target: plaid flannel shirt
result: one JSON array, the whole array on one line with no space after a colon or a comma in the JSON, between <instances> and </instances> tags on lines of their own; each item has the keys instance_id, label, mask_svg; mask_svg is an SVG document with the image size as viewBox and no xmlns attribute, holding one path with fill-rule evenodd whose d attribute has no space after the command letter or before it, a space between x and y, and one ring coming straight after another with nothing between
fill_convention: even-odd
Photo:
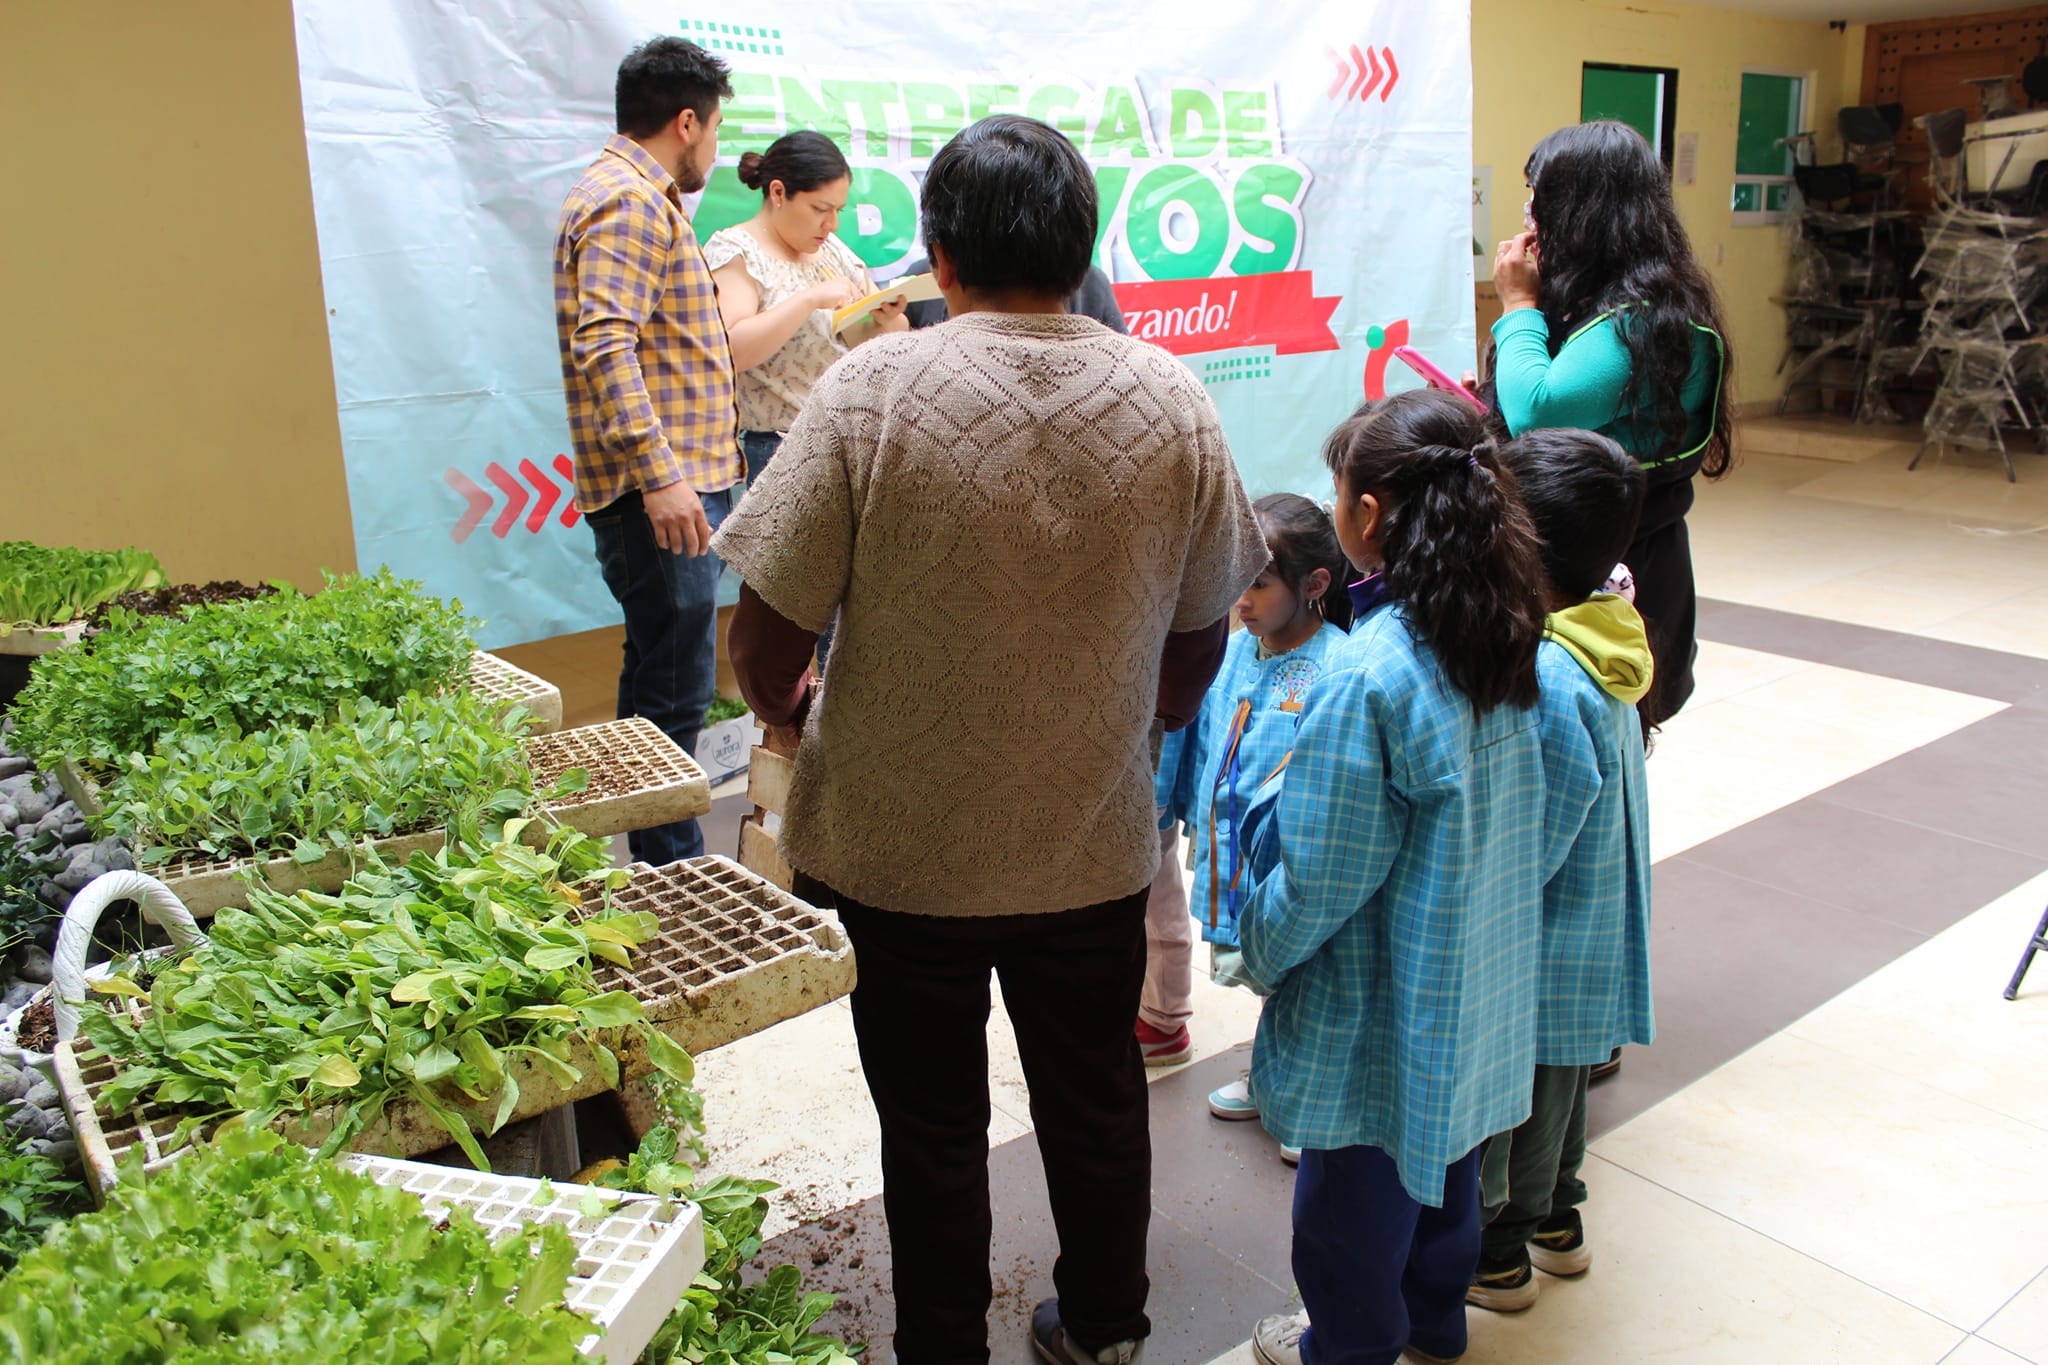
<instances>
[{"instance_id":1,"label":"plaid flannel shirt","mask_svg":"<svg viewBox=\"0 0 2048 1365\"><path fill-rule=\"evenodd\" d=\"M601 509L630 491L649 491L680 481L705 492L729 488L741 475L733 363L715 289L673 179L642 147L623 135L614 135L563 203L554 256L554 285L563 377L575 454L576 504L585 512Z\"/></svg>"},{"instance_id":2,"label":"plaid flannel shirt","mask_svg":"<svg viewBox=\"0 0 2048 1365\"><path fill-rule=\"evenodd\" d=\"M1423 1203L1441 1207L1446 1168L1491 1135L1518 1126L1530 1113L1539 964L1543 779L1535 713L1504 704L1480 718L1411 633L1398 606L1374 610L1330 655L1310 695L1268 827L1259 837L1260 881L1241 912L1240 933L1245 966L1275 990L1261 1012L1250 1085L1266 1125L1285 1144L1306 1148L1378 1147L1393 1157L1406 1191Z\"/></svg>"},{"instance_id":3,"label":"plaid flannel shirt","mask_svg":"<svg viewBox=\"0 0 2048 1365\"><path fill-rule=\"evenodd\" d=\"M1649 941L1651 870L1646 768L1640 726L1634 706L1608 693L1564 647L1547 638L1540 647L1538 668L1542 694L1537 713L1545 782L1542 937L1536 1057L1538 1065L1570 1067L1601 1063L1619 1046L1653 1041Z\"/></svg>"}]
</instances>

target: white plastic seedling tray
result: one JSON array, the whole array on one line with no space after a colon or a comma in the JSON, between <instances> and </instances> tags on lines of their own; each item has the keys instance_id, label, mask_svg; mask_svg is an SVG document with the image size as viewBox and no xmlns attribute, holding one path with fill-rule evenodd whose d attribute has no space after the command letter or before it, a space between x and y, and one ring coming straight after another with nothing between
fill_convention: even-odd
<instances>
[{"instance_id":1,"label":"white plastic seedling tray","mask_svg":"<svg viewBox=\"0 0 2048 1365\"><path fill-rule=\"evenodd\" d=\"M0 627L0 655L36 657L74 645L83 637L87 624L82 620L62 625L46 627L28 626Z\"/></svg>"},{"instance_id":2,"label":"white plastic seedling tray","mask_svg":"<svg viewBox=\"0 0 2048 1365\"><path fill-rule=\"evenodd\" d=\"M525 744L536 791L547 791L567 768L584 767L590 775L589 788L544 805L550 817L594 837L604 837L704 815L710 808L709 783L698 765L647 719L635 718L537 736ZM336 891L352 873L354 859L339 851L316 863L301 863L288 859L214 859L201 856L183 857L149 870L172 889L194 915L209 916L226 907L246 904L249 872L277 891ZM393 862L442 845L446 833L436 829L371 841L381 857ZM549 832L544 821L527 828L526 839L544 844Z\"/></svg>"},{"instance_id":3,"label":"white plastic seedling tray","mask_svg":"<svg viewBox=\"0 0 2048 1365\"><path fill-rule=\"evenodd\" d=\"M619 910L651 912L658 921L657 934L634 951L630 967L601 963L596 971L601 989L626 989L641 1001L648 1020L694 1054L705 1052L848 995L856 978L852 951L841 925L769 881L723 857L705 856L655 868L635 863L630 883L614 895ZM633 1043L627 1042L627 1074L639 1071Z\"/></svg>"},{"instance_id":4,"label":"white plastic seedling tray","mask_svg":"<svg viewBox=\"0 0 2048 1365\"><path fill-rule=\"evenodd\" d=\"M518 1227L550 1223L562 1227L575 1245L578 1259L565 1294L567 1305L605 1328L582 1343L583 1355L613 1365L631 1365L704 1265L703 1217L695 1205L642 1195L354 1154L342 1162L383 1184L414 1192L432 1214L465 1207L494 1237Z\"/></svg>"},{"instance_id":5,"label":"white plastic seedling tray","mask_svg":"<svg viewBox=\"0 0 2048 1365\"><path fill-rule=\"evenodd\" d=\"M185 1114L145 1098L125 1111L114 1111L106 1101L106 1088L120 1075L120 1064L82 1037L59 1043L52 1062L61 1099L76 1135L89 1187L101 1202L120 1174L121 1163L139 1154L145 1174L163 1168L212 1131L210 1127L181 1139L176 1130ZM448 1147L453 1138L416 1099L393 1099L379 1118L365 1126L347 1145L352 1152L388 1157L414 1156ZM604 1092L606 1087L587 1043L580 1039L571 1045L570 1060L583 1077L575 1086L561 1087L538 1065L521 1058L507 1068L520 1088L518 1103L507 1119L507 1125ZM276 1126L286 1139L316 1147L332 1132L339 1110L321 1109L279 1122ZM442 1091L442 1102L464 1113L477 1133L486 1133L495 1116L495 1103L478 1103L451 1090ZM620 1031L605 1030L598 1039L617 1050ZM121 1005L139 1020L139 1002L123 1001Z\"/></svg>"},{"instance_id":6,"label":"white plastic seedling tray","mask_svg":"<svg viewBox=\"0 0 2048 1365\"><path fill-rule=\"evenodd\" d=\"M560 729L563 721L563 701L560 689L543 679L485 651L476 651L471 658L468 681L472 692L483 699L507 704L518 703L525 706L542 732L553 732Z\"/></svg>"}]
</instances>

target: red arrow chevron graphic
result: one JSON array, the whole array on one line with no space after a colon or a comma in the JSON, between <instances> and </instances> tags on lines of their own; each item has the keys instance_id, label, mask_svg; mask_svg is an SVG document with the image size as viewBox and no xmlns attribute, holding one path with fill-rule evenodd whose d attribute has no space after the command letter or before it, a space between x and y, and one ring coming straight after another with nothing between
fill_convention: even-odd
<instances>
[{"instance_id":1,"label":"red arrow chevron graphic","mask_svg":"<svg viewBox=\"0 0 2048 1365\"><path fill-rule=\"evenodd\" d=\"M1350 56L1357 69L1357 78L1347 93L1347 98L1363 99L1361 92L1368 74L1367 58L1354 43L1350 48Z\"/></svg>"},{"instance_id":2,"label":"red arrow chevron graphic","mask_svg":"<svg viewBox=\"0 0 2048 1365\"><path fill-rule=\"evenodd\" d=\"M529 532L538 533L546 523L550 512L561 495L561 491L531 459L522 459L519 468L520 473L534 489L536 494L535 507L527 518L526 525Z\"/></svg>"},{"instance_id":3,"label":"red arrow chevron graphic","mask_svg":"<svg viewBox=\"0 0 2048 1365\"><path fill-rule=\"evenodd\" d=\"M468 503L465 511L451 530L451 539L458 544L464 543L474 531L493 502L492 496L456 469L450 468L444 472L444 482Z\"/></svg>"},{"instance_id":4,"label":"red arrow chevron graphic","mask_svg":"<svg viewBox=\"0 0 2048 1365\"><path fill-rule=\"evenodd\" d=\"M1371 69L1369 79L1364 82L1358 92L1358 98L1362 101L1367 100L1380 83L1384 74L1377 55L1372 49L1367 48L1365 54Z\"/></svg>"},{"instance_id":5,"label":"red arrow chevron graphic","mask_svg":"<svg viewBox=\"0 0 2048 1365\"><path fill-rule=\"evenodd\" d=\"M1384 48L1382 51L1387 63L1388 79L1380 94L1383 103L1389 99L1395 85L1398 81L1400 74L1392 48Z\"/></svg>"},{"instance_id":6,"label":"red arrow chevron graphic","mask_svg":"<svg viewBox=\"0 0 2048 1365\"><path fill-rule=\"evenodd\" d=\"M495 461L486 466L486 477L507 496L507 505L492 525L492 533L501 540L507 535L529 498L529 494L508 471Z\"/></svg>"},{"instance_id":7,"label":"red arrow chevron graphic","mask_svg":"<svg viewBox=\"0 0 2048 1365\"><path fill-rule=\"evenodd\" d=\"M568 454L559 453L554 456L553 467L567 486L573 491L575 481L574 468ZM575 502L573 495L568 499L560 518L560 524L564 527L573 527L578 519L580 514Z\"/></svg>"}]
</instances>

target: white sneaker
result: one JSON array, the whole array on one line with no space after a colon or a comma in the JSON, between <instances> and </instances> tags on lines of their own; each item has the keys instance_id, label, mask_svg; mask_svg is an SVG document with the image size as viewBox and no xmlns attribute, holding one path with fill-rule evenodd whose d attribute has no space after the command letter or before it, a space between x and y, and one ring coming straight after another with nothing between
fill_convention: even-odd
<instances>
[{"instance_id":1,"label":"white sneaker","mask_svg":"<svg viewBox=\"0 0 2048 1365\"><path fill-rule=\"evenodd\" d=\"M1263 1365L1302 1365L1300 1342L1310 1325L1307 1313L1270 1315L1257 1323L1252 1344L1255 1357Z\"/></svg>"},{"instance_id":2,"label":"white sneaker","mask_svg":"<svg viewBox=\"0 0 2048 1365\"><path fill-rule=\"evenodd\" d=\"M1228 1121L1255 1120L1259 1118L1259 1109L1249 1096L1248 1074L1211 1092L1208 1098L1208 1106L1213 1116Z\"/></svg>"}]
</instances>

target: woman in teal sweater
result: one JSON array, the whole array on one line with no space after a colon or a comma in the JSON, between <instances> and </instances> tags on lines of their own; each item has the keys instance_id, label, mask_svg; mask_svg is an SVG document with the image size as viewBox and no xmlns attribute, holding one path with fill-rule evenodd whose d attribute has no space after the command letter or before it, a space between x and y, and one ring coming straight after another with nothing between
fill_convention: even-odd
<instances>
[{"instance_id":1,"label":"woman in teal sweater","mask_svg":"<svg viewBox=\"0 0 2048 1365\"><path fill-rule=\"evenodd\" d=\"M1712 285L1696 260L1674 206L1668 172L1640 133L1618 122L1600 121L1560 129L1536 146L1524 171L1531 191L1524 232L1499 246L1492 277L1505 311L1495 327L1494 399L1511 435L1564 426L1594 430L1617 441L1647 471L1649 490L1628 559L1655 654L1657 691L1643 706L1652 725L1678 712L1693 690L1696 600L1685 516L1693 504L1695 474L1717 479L1730 468L1732 431L1726 332Z\"/></svg>"}]
</instances>

